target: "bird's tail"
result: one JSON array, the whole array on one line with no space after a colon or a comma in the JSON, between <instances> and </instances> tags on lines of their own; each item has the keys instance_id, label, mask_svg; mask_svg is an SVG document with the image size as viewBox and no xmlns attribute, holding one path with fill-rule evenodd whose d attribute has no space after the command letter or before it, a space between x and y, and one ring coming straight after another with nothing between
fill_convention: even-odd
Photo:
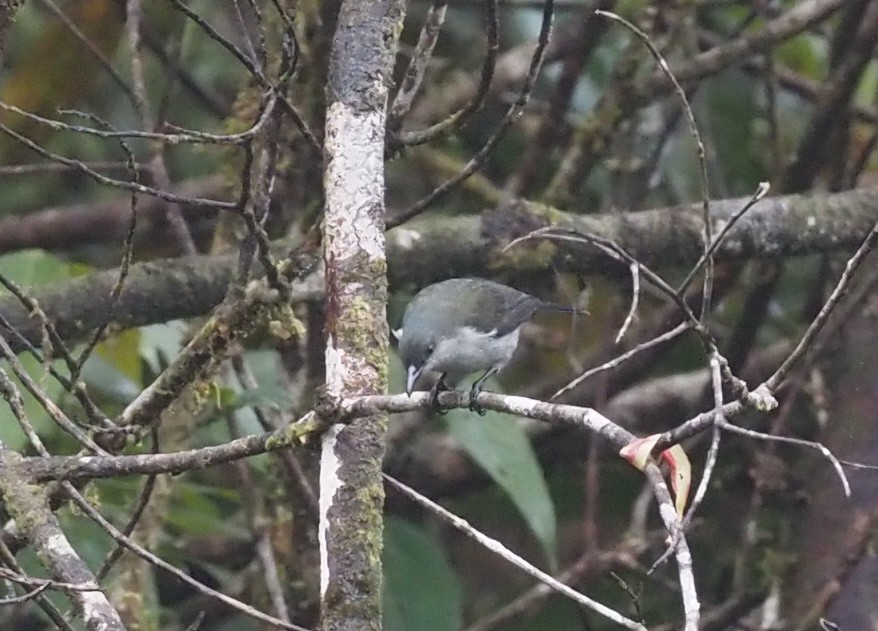
<instances>
[{"instance_id":1,"label":"bird's tail","mask_svg":"<svg viewBox=\"0 0 878 631\"><path fill-rule=\"evenodd\" d=\"M541 303L537 310L544 311L551 311L556 312L571 313L575 315L588 315L589 313L587 310L581 309L571 306L563 305L551 302L541 301Z\"/></svg>"}]
</instances>

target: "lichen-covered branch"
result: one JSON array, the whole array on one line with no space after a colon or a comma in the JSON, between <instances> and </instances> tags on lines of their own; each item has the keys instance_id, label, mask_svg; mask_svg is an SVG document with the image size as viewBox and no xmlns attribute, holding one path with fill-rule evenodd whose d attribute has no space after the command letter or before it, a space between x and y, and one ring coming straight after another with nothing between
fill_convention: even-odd
<instances>
[{"instance_id":1,"label":"lichen-covered branch","mask_svg":"<svg viewBox=\"0 0 878 631\"><path fill-rule=\"evenodd\" d=\"M0 445L0 492L6 508L21 533L27 540L41 562L54 580L75 585L80 588L68 592L72 603L90 631L126 631L121 618L100 589L93 574L65 536L56 517L49 507L48 494L43 486L32 484L19 474L18 466L22 457Z\"/></svg>"},{"instance_id":2,"label":"lichen-covered branch","mask_svg":"<svg viewBox=\"0 0 878 631\"><path fill-rule=\"evenodd\" d=\"M422 285L445 277L488 274L490 258L494 270L502 266L503 259L491 259L497 246L544 225L556 224L607 237L648 266L692 265L702 253L700 205L654 209L631 214L599 214L579 217L542 205L519 201L513 206L485 212L482 216L426 217L387 233L387 263L390 286ZM763 199L737 224L714 254L717 261L788 256L854 250L878 219L878 189L866 188L831 194L793 195ZM113 310L111 329L116 330L207 314L224 299L236 260L228 255L186 257L132 265L126 284ZM119 274L114 270L91 274L31 293L65 340L82 340L107 317L111 290ZM506 253L517 270L544 270L547 257L560 269L590 274L620 267L599 251L561 243L523 258L515 249ZM1 297L0 314L29 342L39 347L43 337L39 322L31 317L14 297ZM715 200L711 204L712 215L721 224L747 201L743 199ZM310 284L293 286L293 300L313 298L318 294ZM24 349L22 343L3 326L0 331L17 352ZM285 243L276 243L275 256L284 257L291 247Z\"/></svg>"}]
</instances>

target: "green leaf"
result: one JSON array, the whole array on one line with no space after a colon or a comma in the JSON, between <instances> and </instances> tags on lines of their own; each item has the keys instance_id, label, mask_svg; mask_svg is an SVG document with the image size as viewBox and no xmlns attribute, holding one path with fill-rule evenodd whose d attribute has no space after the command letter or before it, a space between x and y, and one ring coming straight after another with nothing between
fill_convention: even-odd
<instances>
[{"instance_id":1,"label":"green leaf","mask_svg":"<svg viewBox=\"0 0 878 631\"><path fill-rule=\"evenodd\" d=\"M57 282L70 277L70 269L67 263L41 250L24 250L0 257L0 271L27 293L36 286ZM4 369L10 376L21 394L26 417L37 433L44 437L55 425L43 408L14 375L9 367L4 365ZM42 365L28 354L21 354L19 358L25 369L49 399L57 403L61 398L63 391L62 386L48 375L47 367ZM0 400L0 438L10 449L21 450L29 443L7 403ZM56 361L54 366L59 367L61 362ZM4 288L0 294L8 294Z\"/></svg>"},{"instance_id":2,"label":"green leaf","mask_svg":"<svg viewBox=\"0 0 878 631\"><path fill-rule=\"evenodd\" d=\"M142 390L139 383L124 373L117 364L106 358L101 354L94 354L86 361L83 371L83 376L93 393L97 393L118 404L126 404L134 399ZM133 353L137 356L136 349Z\"/></svg>"},{"instance_id":3,"label":"green leaf","mask_svg":"<svg viewBox=\"0 0 878 631\"><path fill-rule=\"evenodd\" d=\"M181 348L186 325L179 320L142 327L140 329L141 338L140 349L140 355L154 373L159 374Z\"/></svg>"},{"instance_id":4,"label":"green leaf","mask_svg":"<svg viewBox=\"0 0 878 631\"><path fill-rule=\"evenodd\" d=\"M798 37L789 39L779 44L774 50L776 57L776 62L782 64L786 69L811 79L816 79L824 73L828 56L825 51L825 41L816 34L809 34L805 33Z\"/></svg>"},{"instance_id":5,"label":"green leaf","mask_svg":"<svg viewBox=\"0 0 878 631\"><path fill-rule=\"evenodd\" d=\"M142 365L140 355L141 337L139 329L128 329L114 334L100 343L95 350L96 354L111 364L123 375L133 383L138 384L142 382Z\"/></svg>"},{"instance_id":6,"label":"green leaf","mask_svg":"<svg viewBox=\"0 0 878 631\"><path fill-rule=\"evenodd\" d=\"M461 590L456 573L447 560L444 550L428 533L418 526L398 518L388 517L385 522L383 565L384 578L383 589L384 631L456 631L461 628L462 618Z\"/></svg>"},{"instance_id":7,"label":"green leaf","mask_svg":"<svg viewBox=\"0 0 878 631\"><path fill-rule=\"evenodd\" d=\"M167 524L183 534L199 536L220 535L245 540L250 534L236 516L241 506L241 497L236 490L185 480L175 483L172 504L166 515Z\"/></svg>"},{"instance_id":8,"label":"green leaf","mask_svg":"<svg viewBox=\"0 0 878 631\"><path fill-rule=\"evenodd\" d=\"M4 365L4 369L10 377L21 395L25 417L38 435L45 439L48 434L57 427L40 403L25 388L19 379L12 374L12 369ZM0 439L8 448L18 451L23 449L30 443L7 402L0 400ZM45 367L30 355L23 355L19 358L25 370L42 390L45 395L52 401L58 403L63 395L63 387L48 374ZM53 362L56 368L60 368L61 360Z\"/></svg>"},{"instance_id":9,"label":"green leaf","mask_svg":"<svg viewBox=\"0 0 878 631\"><path fill-rule=\"evenodd\" d=\"M556 537L557 525L554 507L543 473L527 435L514 416L488 411L483 418L469 411L457 409L449 412L444 418L449 430L464 450L508 495L540 543L552 568L556 565Z\"/></svg>"},{"instance_id":10,"label":"green leaf","mask_svg":"<svg viewBox=\"0 0 878 631\"><path fill-rule=\"evenodd\" d=\"M30 249L8 254L0 257L0 270L26 292L36 286L59 282L72 276L70 266L62 260L42 250ZM2 293L7 293L4 288Z\"/></svg>"}]
</instances>

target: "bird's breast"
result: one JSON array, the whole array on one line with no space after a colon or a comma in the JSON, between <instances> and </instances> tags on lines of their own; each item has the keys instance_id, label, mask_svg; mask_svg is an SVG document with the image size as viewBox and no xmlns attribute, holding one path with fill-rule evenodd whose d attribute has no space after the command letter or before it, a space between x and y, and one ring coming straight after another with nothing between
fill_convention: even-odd
<instances>
[{"instance_id":1,"label":"bird's breast","mask_svg":"<svg viewBox=\"0 0 878 631\"><path fill-rule=\"evenodd\" d=\"M438 372L461 375L477 372L483 372L495 367L499 369L503 368L512 357L519 341L519 328L504 336L497 337L495 332L482 332L470 327L463 327L452 337L442 339L437 345L431 363L431 370Z\"/></svg>"}]
</instances>

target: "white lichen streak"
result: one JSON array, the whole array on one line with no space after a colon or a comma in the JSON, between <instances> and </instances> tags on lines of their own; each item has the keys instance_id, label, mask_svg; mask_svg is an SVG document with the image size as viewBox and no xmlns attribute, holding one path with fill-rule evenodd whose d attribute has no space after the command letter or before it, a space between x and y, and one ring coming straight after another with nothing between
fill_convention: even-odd
<instances>
[{"instance_id":1,"label":"white lichen streak","mask_svg":"<svg viewBox=\"0 0 878 631\"><path fill-rule=\"evenodd\" d=\"M98 625L96 628L102 631L112 627L106 617L111 607L108 601L102 592L96 591L93 592L83 591L80 597L82 603L83 617L86 621L91 621L98 620Z\"/></svg>"},{"instance_id":2,"label":"white lichen streak","mask_svg":"<svg viewBox=\"0 0 878 631\"><path fill-rule=\"evenodd\" d=\"M334 425L325 432L322 438L319 484L319 521L318 534L320 558L321 599L325 595L329 582L329 566L328 561L327 534L329 527L328 513L333 503L336 491L341 487L341 481L338 475L340 463L335 451L335 446L339 432L343 429L344 425Z\"/></svg>"},{"instance_id":3,"label":"white lichen streak","mask_svg":"<svg viewBox=\"0 0 878 631\"><path fill-rule=\"evenodd\" d=\"M326 385L327 395L336 396L342 394L343 382L340 378L347 365L347 355L344 351L333 346L331 337L325 351L326 379Z\"/></svg>"},{"instance_id":4,"label":"white lichen streak","mask_svg":"<svg viewBox=\"0 0 878 631\"><path fill-rule=\"evenodd\" d=\"M98 585L92 581L79 584L86 590L95 590L93 591L76 591L72 592L74 598L80 601L84 620L91 622L98 621L96 629L111 629L109 618L117 618L107 598L99 589ZM46 540L45 546L50 553L52 557L59 559L77 559L78 555L66 538L60 534L52 534Z\"/></svg>"},{"instance_id":5,"label":"white lichen streak","mask_svg":"<svg viewBox=\"0 0 878 631\"><path fill-rule=\"evenodd\" d=\"M334 425L322 436L319 482L319 515L318 534L320 561L321 565L320 569L321 597L323 597L329 584L329 573L327 539L327 533L330 526L328 517L329 511L334 502L335 494L342 484L338 473L340 462L335 452L335 446L339 432L343 429L343 425ZM328 390L337 393L341 388L341 382L337 379L343 370L345 353L337 349L330 343L326 349L325 358Z\"/></svg>"},{"instance_id":6,"label":"white lichen streak","mask_svg":"<svg viewBox=\"0 0 878 631\"><path fill-rule=\"evenodd\" d=\"M383 138L384 112L356 112L338 101L330 106L327 118L325 148L327 161L324 178L327 210L324 228L327 264L332 265L332 260L343 260L352 255L364 254L376 260L384 260L384 226L369 216L368 211L378 202L383 206L384 184Z\"/></svg>"},{"instance_id":7,"label":"white lichen streak","mask_svg":"<svg viewBox=\"0 0 878 631\"><path fill-rule=\"evenodd\" d=\"M78 556L76 552L69 543L65 537L60 534L53 534L46 538L46 548L51 552L53 556L58 557L65 556L74 558Z\"/></svg>"},{"instance_id":8,"label":"white lichen streak","mask_svg":"<svg viewBox=\"0 0 878 631\"><path fill-rule=\"evenodd\" d=\"M326 209L324 224L324 258L327 279L335 278L337 285L327 287L327 296L336 300L340 313L332 315L336 318L345 318L345 308L361 289L349 280L349 267L355 266L360 273L369 271L369 262L383 263L385 256L384 224L381 220L384 210L384 134L385 116L383 108L373 111L358 111L338 101L330 104L327 114L324 148L327 159L324 174ZM325 597L330 581L328 540L331 525L329 515L343 482L340 476L341 461L336 453L338 436L345 426L335 425L322 437L320 470L319 529L321 599ZM334 329L330 331L326 352L326 391L329 396L339 396L346 392L347 385L361 380L365 371L373 370L362 357L346 352L346 340L336 340ZM375 88L384 92L383 81L379 76Z\"/></svg>"}]
</instances>

